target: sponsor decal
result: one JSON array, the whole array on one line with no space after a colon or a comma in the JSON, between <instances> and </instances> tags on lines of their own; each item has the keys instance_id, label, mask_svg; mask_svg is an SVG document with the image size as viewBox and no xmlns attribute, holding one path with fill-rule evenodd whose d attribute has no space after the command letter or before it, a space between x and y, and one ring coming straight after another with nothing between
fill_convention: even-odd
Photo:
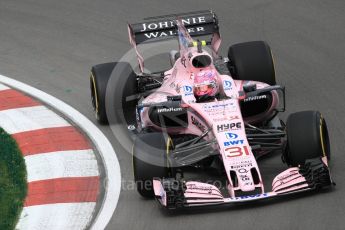
<instances>
[{"instance_id":1,"label":"sponsor decal","mask_svg":"<svg viewBox=\"0 0 345 230\"><path fill-rule=\"evenodd\" d=\"M246 186L249 186L253 184L253 183L249 175L248 174L248 170L244 168L240 168L237 172L239 173L239 178L243 183L244 181L244 185Z\"/></svg>"},{"instance_id":2,"label":"sponsor decal","mask_svg":"<svg viewBox=\"0 0 345 230\"><path fill-rule=\"evenodd\" d=\"M194 190L198 190L209 191L207 192L211 194L212 193L212 189L214 189L210 186L200 186L193 184L189 184L187 187L187 189Z\"/></svg>"},{"instance_id":3,"label":"sponsor decal","mask_svg":"<svg viewBox=\"0 0 345 230\"><path fill-rule=\"evenodd\" d=\"M147 39L151 39L163 37L172 36L176 36L177 34L175 30L170 30L166 31L157 31L146 33L144 33L144 35ZM205 27L201 26L193 28L189 28L187 29L189 34L197 33L205 31Z\"/></svg>"},{"instance_id":4,"label":"sponsor decal","mask_svg":"<svg viewBox=\"0 0 345 230\"><path fill-rule=\"evenodd\" d=\"M296 172L291 172L287 174L280 176L277 177L278 180L284 180L292 176L298 175L298 171L294 171Z\"/></svg>"},{"instance_id":5,"label":"sponsor decal","mask_svg":"<svg viewBox=\"0 0 345 230\"><path fill-rule=\"evenodd\" d=\"M207 109L222 108L233 106L234 106L234 103L224 103L226 104L221 103L215 104L207 103L203 105L202 108Z\"/></svg>"},{"instance_id":6,"label":"sponsor decal","mask_svg":"<svg viewBox=\"0 0 345 230\"><path fill-rule=\"evenodd\" d=\"M154 38L156 38L168 36L174 36L176 35L176 31L171 30L169 31L155 32L145 33L144 36L149 39Z\"/></svg>"},{"instance_id":7,"label":"sponsor decal","mask_svg":"<svg viewBox=\"0 0 345 230\"><path fill-rule=\"evenodd\" d=\"M261 96L257 96L249 97L245 99L244 98L244 102L254 101L257 100L266 99L267 97L267 95L259 95Z\"/></svg>"},{"instance_id":8,"label":"sponsor decal","mask_svg":"<svg viewBox=\"0 0 345 230\"><path fill-rule=\"evenodd\" d=\"M143 23L140 32L143 32L155 30L161 30L165 29L174 28L176 23L176 21L164 21L160 22L155 22L147 23ZM205 16L198 16L200 17L196 17L181 19L183 25L192 25L206 23L206 19Z\"/></svg>"},{"instance_id":9,"label":"sponsor decal","mask_svg":"<svg viewBox=\"0 0 345 230\"><path fill-rule=\"evenodd\" d=\"M235 115L236 116L229 116L227 117L229 121L237 119L239 119L239 116Z\"/></svg>"},{"instance_id":10,"label":"sponsor decal","mask_svg":"<svg viewBox=\"0 0 345 230\"><path fill-rule=\"evenodd\" d=\"M194 95L193 94L193 88L190 86L183 86L184 94L186 96Z\"/></svg>"},{"instance_id":11,"label":"sponsor decal","mask_svg":"<svg viewBox=\"0 0 345 230\"><path fill-rule=\"evenodd\" d=\"M225 116L218 118L219 117L213 118L212 117L213 121L217 122L230 121L239 119L239 116L235 115L236 116Z\"/></svg>"},{"instance_id":12,"label":"sponsor decal","mask_svg":"<svg viewBox=\"0 0 345 230\"><path fill-rule=\"evenodd\" d=\"M248 172L248 170L244 168L240 168L238 171L239 173L244 174Z\"/></svg>"},{"instance_id":13,"label":"sponsor decal","mask_svg":"<svg viewBox=\"0 0 345 230\"><path fill-rule=\"evenodd\" d=\"M183 110L183 108L160 108L162 109L158 109L157 112L160 113L176 112L179 112Z\"/></svg>"},{"instance_id":14,"label":"sponsor decal","mask_svg":"<svg viewBox=\"0 0 345 230\"><path fill-rule=\"evenodd\" d=\"M189 28L187 29L188 33L192 34L195 33L203 31L205 31L205 28L203 27L198 27L194 28Z\"/></svg>"},{"instance_id":15,"label":"sponsor decal","mask_svg":"<svg viewBox=\"0 0 345 230\"><path fill-rule=\"evenodd\" d=\"M218 115L214 112L219 112L219 111L223 112L225 111L230 113L236 111L236 105L233 103L228 103L222 104L224 103L221 103L217 104L204 104L202 107L205 112L210 113L215 113L212 115Z\"/></svg>"},{"instance_id":16,"label":"sponsor decal","mask_svg":"<svg viewBox=\"0 0 345 230\"><path fill-rule=\"evenodd\" d=\"M245 182L245 186L249 186L253 185L253 182Z\"/></svg>"},{"instance_id":17,"label":"sponsor decal","mask_svg":"<svg viewBox=\"0 0 345 230\"><path fill-rule=\"evenodd\" d=\"M240 122L234 122L236 123L231 123L221 124L217 125L217 131L220 132L224 132L232 130L240 130L242 127L242 123Z\"/></svg>"},{"instance_id":18,"label":"sponsor decal","mask_svg":"<svg viewBox=\"0 0 345 230\"><path fill-rule=\"evenodd\" d=\"M207 131L206 130L206 127L202 124L201 124L199 120L198 120L193 116L191 116L192 124L193 124L197 127L203 132Z\"/></svg>"},{"instance_id":19,"label":"sponsor decal","mask_svg":"<svg viewBox=\"0 0 345 230\"><path fill-rule=\"evenodd\" d=\"M247 182L251 180L249 176L247 175L239 175L239 176L241 180L242 181Z\"/></svg>"},{"instance_id":20,"label":"sponsor decal","mask_svg":"<svg viewBox=\"0 0 345 230\"><path fill-rule=\"evenodd\" d=\"M252 163L244 163L242 164L237 165L233 165L232 164L231 169L235 169L248 168L253 166Z\"/></svg>"},{"instance_id":21,"label":"sponsor decal","mask_svg":"<svg viewBox=\"0 0 345 230\"><path fill-rule=\"evenodd\" d=\"M236 140L232 141L224 142L224 146L227 146L225 147L230 146L236 145L243 144L244 144L244 140Z\"/></svg>"},{"instance_id":22,"label":"sponsor decal","mask_svg":"<svg viewBox=\"0 0 345 230\"><path fill-rule=\"evenodd\" d=\"M132 28L135 35L135 40L140 43L149 39L152 39L166 37L179 36L178 31L182 31L185 34L189 33L191 35L201 35L206 32L210 33L213 31L213 27L209 25L214 23L214 19L212 14L206 14L208 15L203 15L184 17L176 20L172 19L163 19L159 21L151 21L142 23L132 24ZM177 24L185 25L184 28L175 29ZM183 43L179 43L185 47Z\"/></svg>"},{"instance_id":23,"label":"sponsor decal","mask_svg":"<svg viewBox=\"0 0 345 230\"><path fill-rule=\"evenodd\" d=\"M250 154L248 147L249 146L243 146L239 147L230 147L225 149L226 158L227 157L229 158L234 157L245 156L249 156Z\"/></svg>"},{"instance_id":24,"label":"sponsor decal","mask_svg":"<svg viewBox=\"0 0 345 230\"><path fill-rule=\"evenodd\" d=\"M214 122L223 122L229 120L225 117L222 117L218 118L212 118Z\"/></svg>"},{"instance_id":25,"label":"sponsor decal","mask_svg":"<svg viewBox=\"0 0 345 230\"><path fill-rule=\"evenodd\" d=\"M225 133L226 138L229 139L237 139L238 137L238 135L234 133Z\"/></svg>"},{"instance_id":26,"label":"sponsor decal","mask_svg":"<svg viewBox=\"0 0 345 230\"><path fill-rule=\"evenodd\" d=\"M249 199L259 198L268 197L268 194L266 193L262 193L264 194L259 194L251 195L236 197L233 199L240 200L251 200Z\"/></svg>"},{"instance_id":27,"label":"sponsor decal","mask_svg":"<svg viewBox=\"0 0 345 230\"><path fill-rule=\"evenodd\" d=\"M227 80L224 80L223 83L223 87L224 91L227 90L231 90L232 89L232 85L231 81Z\"/></svg>"}]
</instances>

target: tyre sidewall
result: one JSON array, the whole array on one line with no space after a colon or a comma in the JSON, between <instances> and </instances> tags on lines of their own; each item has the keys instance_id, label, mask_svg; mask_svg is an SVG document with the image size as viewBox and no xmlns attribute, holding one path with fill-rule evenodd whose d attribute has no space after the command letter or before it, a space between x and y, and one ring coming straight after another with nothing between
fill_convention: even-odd
<instances>
[{"instance_id":1,"label":"tyre sidewall","mask_svg":"<svg viewBox=\"0 0 345 230\"><path fill-rule=\"evenodd\" d=\"M292 114L288 117L286 126L287 138L287 162L289 165L296 166L304 164L305 160L325 156L327 149L325 148L329 149L329 143L324 143L324 148L323 145L324 139L328 137L327 127L322 125L326 125L320 113L316 111L305 111ZM321 130L326 128L327 137L322 137Z\"/></svg>"},{"instance_id":2,"label":"tyre sidewall","mask_svg":"<svg viewBox=\"0 0 345 230\"><path fill-rule=\"evenodd\" d=\"M145 197L153 197L154 195L152 185L152 178L161 178L168 177L169 173L168 163L167 158L169 147L167 143L171 139L165 140L163 133L148 133L139 135L134 142L133 149L133 169L134 179L137 186L137 189L140 194Z\"/></svg>"},{"instance_id":3,"label":"tyre sidewall","mask_svg":"<svg viewBox=\"0 0 345 230\"><path fill-rule=\"evenodd\" d=\"M111 63L106 63L97 65L92 67L91 71L90 82L91 94L95 103L93 106L95 112L96 118L101 124L107 124L108 122L106 111L105 101L106 93L107 86L110 75L116 64L117 63L113 62Z\"/></svg>"},{"instance_id":4,"label":"tyre sidewall","mask_svg":"<svg viewBox=\"0 0 345 230\"><path fill-rule=\"evenodd\" d=\"M229 47L228 53L228 57L230 61L231 65L231 71L234 78L238 80L249 80L263 82L272 85L276 85L275 75L275 71L273 58L271 50L267 43L263 41L251 41L253 42L248 42L236 44Z\"/></svg>"}]
</instances>

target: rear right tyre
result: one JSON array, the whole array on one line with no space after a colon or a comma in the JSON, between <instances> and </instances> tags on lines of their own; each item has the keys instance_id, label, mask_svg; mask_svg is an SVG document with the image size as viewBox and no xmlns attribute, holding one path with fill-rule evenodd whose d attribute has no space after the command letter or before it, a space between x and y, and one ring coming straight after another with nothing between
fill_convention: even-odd
<instances>
[{"instance_id":1,"label":"rear right tyre","mask_svg":"<svg viewBox=\"0 0 345 230\"><path fill-rule=\"evenodd\" d=\"M237 80L249 80L263 82L272 85L276 84L274 64L272 53L270 48L266 42L262 41L251 41L253 42L248 42L236 44L229 47L228 53L228 57L230 61L230 71L233 78Z\"/></svg>"},{"instance_id":2,"label":"rear right tyre","mask_svg":"<svg viewBox=\"0 0 345 230\"><path fill-rule=\"evenodd\" d=\"M123 107L122 108L126 118L132 116L131 121L135 115L135 111L136 101L128 101L125 99L129 96L135 95L137 92L137 86L136 75L129 63L121 62L112 62L110 63L106 63L93 66L91 70L90 80L91 100L97 121L101 124L108 124L108 120L106 108L106 92L109 80L115 67L122 69L126 76L115 76L118 80L117 82L123 83L112 86L116 95L111 96L119 100L121 98L119 107Z\"/></svg>"}]
</instances>

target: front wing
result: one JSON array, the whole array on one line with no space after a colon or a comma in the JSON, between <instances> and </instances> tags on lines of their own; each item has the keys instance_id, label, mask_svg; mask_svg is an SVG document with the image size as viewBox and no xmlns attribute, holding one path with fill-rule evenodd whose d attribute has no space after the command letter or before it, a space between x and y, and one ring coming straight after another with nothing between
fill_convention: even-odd
<instances>
[{"instance_id":1,"label":"front wing","mask_svg":"<svg viewBox=\"0 0 345 230\"><path fill-rule=\"evenodd\" d=\"M327 165L327 159L323 158L316 158L305 161L307 162L303 166L290 168L276 176L272 184L272 192L261 193L236 197L224 197L216 186L210 184L192 181L188 181L178 180L174 178L158 179L153 179L153 185L155 196L159 203L164 207L169 209L184 208L200 206L221 205L259 200L282 196L329 187L335 184L331 178L329 169Z\"/></svg>"}]
</instances>

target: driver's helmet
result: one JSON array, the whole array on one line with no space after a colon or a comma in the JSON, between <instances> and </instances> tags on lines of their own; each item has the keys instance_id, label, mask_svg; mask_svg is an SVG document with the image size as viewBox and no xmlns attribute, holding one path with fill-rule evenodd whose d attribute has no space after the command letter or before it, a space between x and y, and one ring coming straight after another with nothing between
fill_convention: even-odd
<instances>
[{"instance_id":1,"label":"driver's helmet","mask_svg":"<svg viewBox=\"0 0 345 230\"><path fill-rule=\"evenodd\" d=\"M195 98L198 100L208 100L214 98L216 95L218 90L217 81L217 76L215 70L202 70L194 75L194 90L193 88Z\"/></svg>"}]
</instances>

